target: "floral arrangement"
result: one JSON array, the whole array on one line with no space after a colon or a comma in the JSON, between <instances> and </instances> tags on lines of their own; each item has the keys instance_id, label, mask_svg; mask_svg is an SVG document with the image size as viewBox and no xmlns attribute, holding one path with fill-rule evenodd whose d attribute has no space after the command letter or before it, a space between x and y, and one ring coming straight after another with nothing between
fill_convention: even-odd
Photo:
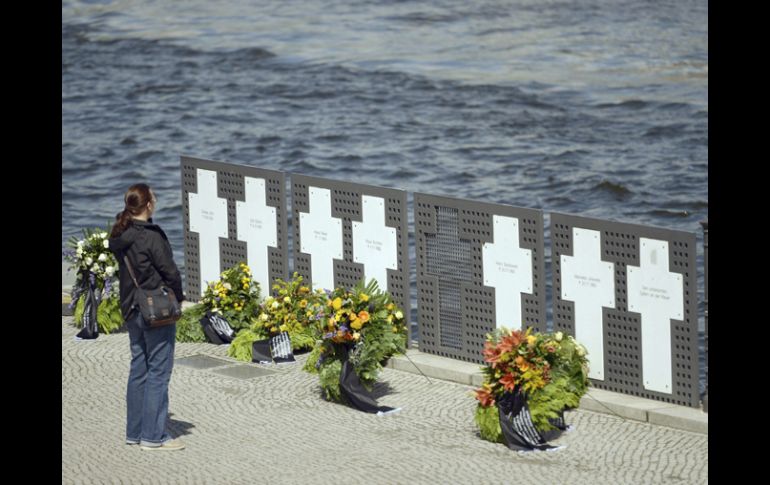
<instances>
[{"instance_id":1,"label":"floral arrangement","mask_svg":"<svg viewBox=\"0 0 770 485\"><path fill-rule=\"evenodd\" d=\"M117 290L118 264L109 247L108 235L110 230L109 224L107 230L95 229L83 229L83 239L71 237L63 254L64 259L70 263L70 270L77 270L76 282L72 287L70 308L74 309L75 325L79 327L83 326L83 315L88 285L92 285L98 303L97 312L97 320L99 331L107 334L119 328L124 322L120 311L119 294Z\"/></svg>"},{"instance_id":2,"label":"floral arrangement","mask_svg":"<svg viewBox=\"0 0 770 485\"><path fill-rule=\"evenodd\" d=\"M221 273L219 280L209 283L201 300L205 310L222 316L236 332L240 329L245 329L250 327L259 310L260 300L260 291L259 284L252 279L250 268L244 263L240 263Z\"/></svg>"},{"instance_id":3,"label":"floral arrangement","mask_svg":"<svg viewBox=\"0 0 770 485\"><path fill-rule=\"evenodd\" d=\"M315 322L321 337L308 358L304 367L305 371L319 374L320 382L328 400L342 402L339 386L339 379L343 360L349 359L356 373L365 387L370 390L376 380L383 361L397 353L404 353L406 349L407 333L403 311L392 302L389 293L380 291L375 280L371 280L365 287L362 282L350 291L338 287L330 293L322 314Z\"/></svg>"},{"instance_id":4,"label":"floral arrangement","mask_svg":"<svg viewBox=\"0 0 770 485\"><path fill-rule=\"evenodd\" d=\"M474 392L478 402L475 419L483 438L495 442L502 442L496 401L507 391L514 392L520 390L525 393L533 424L541 433L555 428L549 420L558 419L565 409L576 408L587 387L588 365L585 348L571 336L565 336L562 332L550 333L532 333L532 329L511 331L503 327L488 335L483 352L484 361L489 365L482 367L485 377L482 387Z\"/></svg>"},{"instance_id":5,"label":"floral arrangement","mask_svg":"<svg viewBox=\"0 0 770 485\"><path fill-rule=\"evenodd\" d=\"M316 340L316 327L311 324L322 315L326 297L324 290L312 291L307 285L303 284L303 277L295 272L289 281L277 279L272 287L274 296L267 297L257 309L257 317L253 320L249 328L241 332L233 341L228 351L229 355L240 360L251 361L251 355L252 343L257 340L266 339L284 331L288 332L293 350L298 351L312 348Z\"/></svg>"}]
</instances>

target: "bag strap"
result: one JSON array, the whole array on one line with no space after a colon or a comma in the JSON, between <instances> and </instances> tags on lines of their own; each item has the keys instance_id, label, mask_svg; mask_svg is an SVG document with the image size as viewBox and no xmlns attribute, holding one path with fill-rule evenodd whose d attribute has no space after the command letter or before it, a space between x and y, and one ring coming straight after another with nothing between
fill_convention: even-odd
<instances>
[{"instance_id":1,"label":"bag strap","mask_svg":"<svg viewBox=\"0 0 770 485\"><path fill-rule=\"evenodd\" d=\"M125 262L128 269L131 277L137 289L140 289L140 286L139 286L134 272L127 255L124 255L124 262Z\"/></svg>"}]
</instances>

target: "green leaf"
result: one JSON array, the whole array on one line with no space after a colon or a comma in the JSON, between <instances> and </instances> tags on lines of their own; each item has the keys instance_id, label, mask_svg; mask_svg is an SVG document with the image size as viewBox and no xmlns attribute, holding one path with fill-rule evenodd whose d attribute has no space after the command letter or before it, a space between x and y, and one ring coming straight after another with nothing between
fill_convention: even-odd
<instances>
[{"instance_id":1,"label":"green leaf","mask_svg":"<svg viewBox=\"0 0 770 485\"><path fill-rule=\"evenodd\" d=\"M496 443L504 443L499 420L499 413L498 408L494 405L485 408L481 405L477 405L475 416L475 421L479 429L480 435L484 439Z\"/></svg>"},{"instance_id":2,"label":"green leaf","mask_svg":"<svg viewBox=\"0 0 770 485\"><path fill-rule=\"evenodd\" d=\"M344 402L339 386L339 381L342 363L338 360L334 360L321 367L319 374L319 378L320 384L325 393L328 400L335 402Z\"/></svg>"},{"instance_id":3,"label":"green leaf","mask_svg":"<svg viewBox=\"0 0 770 485\"><path fill-rule=\"evenodd\" d=\"M108 298L103 299L97 308L97 324L101 333L108 334L119 329L124 323L120 309L119 297L115 293Z\"/></svg>"},{"instance_id":4,"label":"green leaf","mask_svg":"<svg viewBox=\"0 0 770 485\"><path fill-rule=\"evenodd\" d=\"M320 349L320 345L316 345L312 350L308 356L304 365L302 369L307 372L313 374L318 374L319 372L316 366L321 353Z\"/></svg>"},{"instance_id":5,"label":"green leaf","mask_svg":"<svg viewBox=\"0 0 770 485\"><path fill-rule=\"evenodd\" d=\"M83 324L83 319L85 300L85 294L81 294L75 306L73 314L74 318L74 323L77 328L82 328Z\"/></svg>"},{"instance_id":6,"label":"green leaf","mask_svg":"<svg viewBox=\"0 0 770 485\"><path fill-rule=\"evenodd\" d=\"M177 322L176 333L176 341L181 342L206 342L205 335L200 324L200 320L206 312L205 304L197 304L184 310L181 317Z\"/></svg>"},{"instance_id":7,"label":"green leaf","mask_svg":"<svg viewBox=\"0 0 770 485\"><path fill-rule=\"evenodd\" d=\"M252 360L252 345L254 341L261 340L266 337L257 333L250 329L241 329L238 333L228 348L228 356L233 357L240 361L251 362Z\"/></svg>"}]
</instances>

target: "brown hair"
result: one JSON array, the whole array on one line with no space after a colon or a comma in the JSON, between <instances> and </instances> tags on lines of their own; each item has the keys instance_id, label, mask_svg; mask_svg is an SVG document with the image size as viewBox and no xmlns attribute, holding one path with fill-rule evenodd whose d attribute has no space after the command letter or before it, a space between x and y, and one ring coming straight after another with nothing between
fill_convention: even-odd
<instances>
[{"instance_id":1,"label":"brown hair","mask_svg":"<svg viewBox=\"0 0 770 485\"><path fill-rule=\"evenodd\" d=\"M119 212L116 216L116 222L113 226L110 237L118 237L125 231L131 222L133 217L139 216L147 207L149 203L153 201L153 195L149 186L143 183L138 183L129 187L124 197L125 207L123 211Z\"/></svg>"}]
</instances>

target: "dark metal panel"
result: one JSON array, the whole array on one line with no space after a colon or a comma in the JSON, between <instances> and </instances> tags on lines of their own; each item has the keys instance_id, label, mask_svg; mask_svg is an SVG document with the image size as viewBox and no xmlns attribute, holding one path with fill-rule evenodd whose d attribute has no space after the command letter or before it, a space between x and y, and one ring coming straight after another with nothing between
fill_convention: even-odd
<instances>
[{"instance_id":1,"label":"dark metal panel","mask_svg":"<svg viewBox=\"0 0 770 485\"><path fill-rule=\"evenodd\" d=\"M550 213L552 239L554 331L562 331L575 336L573 302L561 299L562 291L561 256L573 256L573 229L577 227L600 232L601 260L614 263L615 285L615 309L604 308L602 315L604 346L604 380L591 379L592 384L598 388L696 408L699 404L698 385L698 364L696 234L655 227L623 223L557 213ZM682 274L683 283L684 320L671 320L671 342L660 343L671 347L673 388L671 394L645 389L643 381L642 356L641 313L628 311L627 267L640 265L640 238L646 238L667 241L669 254L669 272Z\"/></svg>"},{"instance_id":2,"label":"dark metal panel","mask_svg":"<svg viewBox=\"0 0 770 485\"><path fill-rule=\"evenodd\" d=\"M531 296L521 294L522 328L531 327L539 331L546 331L543 215L539 210L415 193L414 209L420 349L425 352L472 362L482 363L482 350L486 335L497 327L495 288L483 285L483 243L494 243L493 219L495 215L519 219L519 247L531 250L532 260L533 292Z\"/></svg>"},{"instance_id":3,"label":"dark metal panel","mask_svg":"<svg viewBox=\"0 0 770 485\"><path fill-rule=\"evenodd\" d=\"M311 255L301 252L300 213L310 213L309 188L314 187L330 190L332 217L340 219L342 223L343 260L334 260L334 286L350 288L359 282L364 276L364 265L354 262L352 222L363 222L362 200L363 196L378 197L384 199L385 215L385 225L396 229L398 270L387 269L387 285L379 282L380 288L389 292L394 300L408 316L410 307L407 199L405 191L393 189L295 174L290 174L292 197L294 270L304 277L308 282L312 283Z\"/></svg>"},{"instance_id":4,"label":"dark metal panel","mask_svg":"<svg viewBox=\"0 0 770 485\"><path fill-rule=\"evenodd\" d=\"M214 161L182 156L181 161L182 183L182 195L184 216L185 261L186 277L185 291L189 300L197 300L201 297L200 290L200 257L199 234L190 232L189 193L197 193L197 168L217 172L217 191L219 197L227 199L228 221L228 238L219 238L219 255L206 255L206 257L219 257L220 267L224 270L238 263L247 261L247 242L237 240L237 222L236 201L245 201L245 182L246 176L265 180L266 205L276 209L277 231L278 248L268 248L269 281L279 278L285 279L288 274L288 233L285 186L285 175L281 172L248 166ZM263 297L271 293L270 289L260 288Z\"/></svg>"}]
</instances>

